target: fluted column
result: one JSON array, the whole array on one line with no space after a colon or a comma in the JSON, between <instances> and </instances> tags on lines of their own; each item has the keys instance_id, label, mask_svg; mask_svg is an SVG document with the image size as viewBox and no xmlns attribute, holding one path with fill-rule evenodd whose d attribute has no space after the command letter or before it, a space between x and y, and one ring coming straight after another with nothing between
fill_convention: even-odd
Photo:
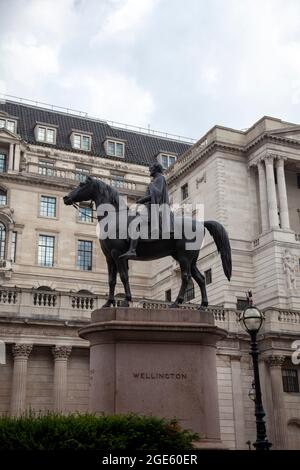
<instances>
[{"instance_id":1,"label":"fluted column","mask_svg":"<svg viewBox=\"0 0 300 470\"><path fill-rule=\"evenodd\" d=\"M55 346L51 349L53 354L55 363L54 366L54 410L57 412L62 413L66 411L67 385L67 365L68 359L71 353L72 347L70 346Z\"/></svg>"},{"instance_id":2,"label":"fluted column","mask_svg":"<svg viewBox=\"0 0 300 470\"><path fill-rule=\"evenodd\" d=\"M259 182L259 192L260 202L261 222L262 232L268 231L269 225L268 205L267 198L267 193L266 174L264 165L262 161L259 161L257 165L258 170Z\"/></svg>"},{"instance_id":3,"label":"fluted column","mask_svg":"<svg viewBox=\"0 0 300 470\"><path fill-rule=\"evenodd\" d=\"M279 157L276 162L277 180L279 203L280 212L281 228L286 229L290 229L289 215L287 194L285 177L284 164L284 157Z\"/></svg>"},{"instance_id":4,"label":"fluted column","mask_svg":"<svg viewBox=\"0 0 300 470\"><path fill-rule=\"evenodd\" d=\"M278 213L277 202L275 182L274 171L274 156L267 156L264 158L266 170L267 192L268 203L269 215L270 228L279 228Z\"/></svg>"},{"instance_id":5,"label":"fluted column","mask_svg":"<svg viewBox=\"0 0 300 470\"><path fill-rule=\"evenodd\" d=\"M287 426L286 419L283 396L282 371L282 366L285 360L285 356L270 356L267 360L269 366L270 372L272 394L273 414L273 421L274 425L273 432L274 441L273 444L273 448L278 449L287 449Z\"/></svg>"},{"instance_id":6,"label":"fluted column","mask_svg":"<svg viewBox=\"0 0 300 470\"><path fill-rule=\"evenodd\" d=\"M27 375L27 370L28 358L32 350L33 344L15 344L12 349L12 353L14 358L13 377L12 381L11 402L11 416L18 416L22 415L25 411L26 407L26 397Z\"/></svg>"}]
</instances>

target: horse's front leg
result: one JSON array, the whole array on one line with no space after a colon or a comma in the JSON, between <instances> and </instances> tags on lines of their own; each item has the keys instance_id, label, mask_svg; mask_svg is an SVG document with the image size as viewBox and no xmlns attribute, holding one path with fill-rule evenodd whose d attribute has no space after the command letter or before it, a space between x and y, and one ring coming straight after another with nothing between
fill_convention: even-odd
<instances>
[{"instance_id":1,"label":"horse's front leg","mask_svg":"<svg viewBox=\"0 0 300 470\"><path fill-rule=\"evenodd\" d=\"M114 296L116 281L117 271L117 267L115 261L111 258L107 259L106 258L108 268L109 286L109 295L107 300L103 306L102 307L102 308L106 308L111 306L115 306L115 300Z\"/></svg>"},{"instance_id":2,"label":"horse's front leg","mask_svg":"<svg viewBox=\"0 0 300 470\"><path fill-rule=\"evenodd\" d=\"M121 280L123 284L125 293L125 299L122 301L120 306L125 307L129 307L129 302L132 300L130 287L129 283L128 268L128 262L127 260L123 260L118 258L117 265L117 266Z\"/></svg>"}]
</instances>

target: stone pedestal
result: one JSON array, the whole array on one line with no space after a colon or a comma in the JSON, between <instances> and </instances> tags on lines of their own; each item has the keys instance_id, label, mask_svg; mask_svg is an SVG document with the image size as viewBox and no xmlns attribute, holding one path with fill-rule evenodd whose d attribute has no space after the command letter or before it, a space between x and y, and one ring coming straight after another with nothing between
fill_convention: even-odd
<instances>
[{"instance_id":1,"label":"stone pedestal","mask_svg":"<svg viewBox=\"0 0 300 470\"><path fill-rule=\"evenodd\" d=\"M212 312L177 309L168 309L110 308L92 312L92 323L78 332L81 337L90 341L90 412L112 414L136 413L146 415L153 415L170 419L176 417L182 427L197 432L209 443L217 446L220 441L220 434L216 366L216 342L225 335L225 331L215 326Z\"/></svg>"}]
</instances>

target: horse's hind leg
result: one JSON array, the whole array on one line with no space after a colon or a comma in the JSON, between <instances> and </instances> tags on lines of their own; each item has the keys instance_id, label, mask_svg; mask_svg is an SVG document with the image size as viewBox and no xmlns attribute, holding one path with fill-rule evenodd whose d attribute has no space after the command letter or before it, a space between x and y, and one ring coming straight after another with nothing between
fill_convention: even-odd
<instances>
[{"instance_id":1,"label":"horse's hind leg","mask_svg":"<svg viewBox=\"0 0 300 470\"><path fill-rule=\"evenodd\" d=\"M177 259L180 265L181 273L181 285L179 293L175 301L171 306L172 308L177 307L184 302L184 295L186 291L189 282L191 278L191 263L188 257L179 257L175 259Z\"/></svg>"},{"instance_id":2,"label":"horse's hind leg","mask_svg":"<svg viewBox=\"0 0 300 470\"><path fill-rule=\"evenodd\" d=\"M197 267L196 262L192 264L191 269L191 274L193 278L197 283L201 291L201 296L202 300L201 303L201 307L208 307L207 290L206 292L205 278L202 274Z\"/></svg>"}]
</instances>

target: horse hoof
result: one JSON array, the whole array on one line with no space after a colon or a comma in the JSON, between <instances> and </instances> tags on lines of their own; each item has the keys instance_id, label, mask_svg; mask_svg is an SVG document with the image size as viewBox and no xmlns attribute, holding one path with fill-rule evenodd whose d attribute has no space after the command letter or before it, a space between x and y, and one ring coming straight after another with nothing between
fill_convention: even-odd
<instances>
[{"instance_id":1,"label":"horse hoof","mask_svg":"<svg viewBox=\"0 0 300 470\"><path fill-rule=\"evenodd\" d=\"M101 309L106 308L114 307L115 305L115 301L107 301L106 303L102 305Z\"/></svg>"},{"instance_id":2,"label":"horse hoof","mask_svg":"<svg viewBox=\"0 0 300 470\"><path fill-rule=\"evenodd\" d=\"M175 303L173 303L168 307L171 308L179 308L179 304Z\"/></svg>"},{"instance_id":3,"label":"horse hoof","mask_svg":"<svg viewBox=\"0 0 300 470\"><path fill-rule=\"evenodd\" d=\"M206 301L204 302L202 302L200 306L198 308L199 310L204 309L207 307L208 307L208 302Z\"/></svg>"},{"instance_id":4,"label":"horse hoof","mask_svg":"<svg viewBox=\"0 0 300 470\"><path fill-rule=\"evenodd\" d=\"M127 300L123 300L122 303L121 301L119 306L122 307L129 307L129 301Z\"/></svg>"}]
</instances>

